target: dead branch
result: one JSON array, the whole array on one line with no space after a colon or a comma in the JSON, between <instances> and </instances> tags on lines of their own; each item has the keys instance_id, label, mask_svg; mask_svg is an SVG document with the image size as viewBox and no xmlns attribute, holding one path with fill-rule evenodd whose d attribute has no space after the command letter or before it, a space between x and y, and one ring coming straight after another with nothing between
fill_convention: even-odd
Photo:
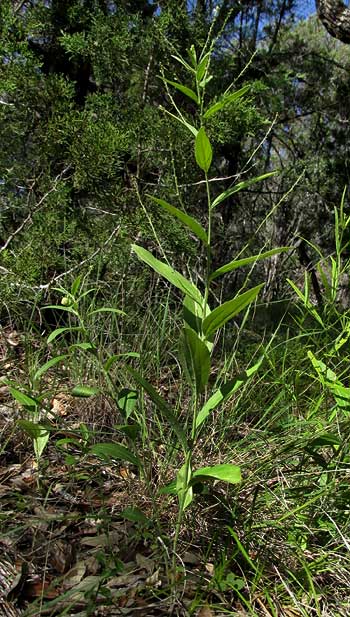
<instances>
[{"instance_id":1,"label":"dead branch","mask_svg":"<svg viewBox=\"0 0 350 617\"><path fill-rule=\"evenodd\" d=\"M118 235L120 230L120 225L118 225L112 232L105 242L86 258L66 271L60 274L53 277L48 283L41 285L35 286L29 285L25 283L19 282L11 282L8 284L12 287L19 287L27 289L39 291L48 289L54 284L61 279L75 271L83 266L87 263L94 259L98 254L102 252L111 241L114 237ZM0 266L0 274L11 276L15 277L17 275L4 267Z\"/></svg>"},{"instance_id":2,"label":"dead branch","mask_svg":"<svg viewBox=\"0 0 350 617\"><path fill-rule=\"evenodd\" d=\"M0 247L0 253L4 251L8 246L15 236L16 236L22 231L26 224L30 222L33 215L40 210L43 206L48 196L57 189L57 185L58 183L69 169L71 166L67 166L64 170L57 175L54 181L53 185L42 197L39 201L32 209L16 230L9 236L2 247Z\"/></svg>"}]
</instances>

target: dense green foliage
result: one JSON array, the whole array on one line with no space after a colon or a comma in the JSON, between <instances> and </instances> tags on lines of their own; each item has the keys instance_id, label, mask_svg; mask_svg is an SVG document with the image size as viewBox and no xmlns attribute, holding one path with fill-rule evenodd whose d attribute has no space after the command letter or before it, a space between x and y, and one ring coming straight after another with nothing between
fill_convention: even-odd
<instances>
[{"instance_id":1,"label":"dense green foliage","mask_svg":"<svg viewBox=\"0 0 350 617\"><path fill-rule=\"evenodd\" d=\"M162 109L169 110L170 97L184 108L189 120L196 114L194 103L169 84L166 95L159 77L164 74L181 81L185 73L173 55L184 54L191 44L201 47L207 36L219 36L213 60L213 78L206 87L206 102L212 101L235 80L235 89L249 84L249 95L207 121L207 130L214 147L213 177L228 178L214 184L218 192L230 186L235 177L246 179L274 168L281 172L262 189L253 187L232 198L220 209L214 225L214 248L218 263L237 254L244 247L292 243L298 234L329 247L333 206L339 202L343 186L347 181L347 118L348 59L344 47L329 38L313 17L304 23L294 21L294 2L247 2L242 8L235 2L224 2L214 20L213 7L205 4L189 5L169 1L156 9L156 5L97 1L81 1L17 3L8 1L1 4L1 52L3 60L0 73L2 146L1 153L1 280L6 296L19 285L47 285L53 278L86 260L108 283L128 265L130 241L138 235L150 247L155 242L144 211L146 205L158 235L184 265L196 256L181 227L164 214L155 214L147 195L172 195L177 204L201 214L206 194L196 169L187 131ZM275 296L283 281L286 268L290 272L301 263L295 259L269 261L265 267L269 297ZM298 180L298 186L276 207L283 194ZM109 234L120 224L118 239L108 242ZM89 259L98 249L98 259ZM230 283L237 286L237 276Z\"/></svg>"}]
</instances>

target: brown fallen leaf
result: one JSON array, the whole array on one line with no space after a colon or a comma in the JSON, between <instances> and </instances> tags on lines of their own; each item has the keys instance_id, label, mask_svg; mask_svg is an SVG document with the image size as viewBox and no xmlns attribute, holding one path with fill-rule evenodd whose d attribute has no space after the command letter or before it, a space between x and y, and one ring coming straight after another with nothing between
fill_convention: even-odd
<instances>
[{"instance_id":1,"label":"brown fallen leaf","mask_svg":"<svg viewBox=\"0 0 350 617\"><path fill-rule=\"evenodd\" d=\"M77 586L82 580L86 572L86 564L82 561L78 561L64 576L62 587L66 591L71 588Z\"/></svg>"},{"instance_id":2,"label":"brown fallen leaf","mask_svg":"<svg viewBox=\"0 0 350 617\"><path fill-rule=\"evenodd\" d=\"M291 607L283 606L283 610L286 617L301 617L301 612L296 609L293 607Z\"/></svg>"},{"instance_id":3,"label":"brown fallen leaf","mask_svg":"<svg viewBox=\"0 0 350 617\"><path fill-rule=\"evenodd\" d=\"M197 617L214 617L214 613L212 611L209 607L210 606L205 606L201 608L197 614Z\"/></svg>"},{"instance_id":4,"label":"brown fallen leaf","mask_svg":"<svg viewBox=\"0 0 350 617\"><path fill-rule=\"evenodd\" d=\"M51 401L51 413L55 416L64 416L68 415L68 413L72 411L73 401L73 397L65 393L58 393Z\"/></svg>"},{"instance_id":5,"label":"brown fallen leaf","mask_svg":"<svg viewBox=\"0 0 350 617\"><path fill-rule=\"evenodd\" d=\"M50 563L59 574L63 574L67 572L73 561L74 557L74 547L73 545L62 540L58 540L52 544L50 548Z\"/></svg>"},{"instance_id":6,"label":"brown fallen leaf","mask_svg":"<svg viewBox=\"0 0 350 617\"><path fill-rule=\"evenodd\" d=\"M20 613L19 613L18 609L16 609L13 603L5 600L0 599L0 615L6 617L20 617Z\"/></svg>"},{"instance_id":7,"label":"brown fallen leaf","mask_svg":"<svg viewBox=\"0 0 350 617\"><path fill-rule=\"evenodd\" d=\"M160 573L158 568L152 575L147 578L145 582L148 587L160 587L162 583L160 577Z\"/></svg>"},{"instance_id":8,"label":"brown fallen leaf","mask_svg":"<svg viewBox=\"0 0 350 617\"><path fill-rule=\"evenodd\" d=\"M117 549L116 545L118 545L121 539L120 535L117 531L113 531L108 534L102 534L94 536L88 536L81 539L80 543L87 546L94 548L99 548L107 546L113 546L114 550L118 550Z\"/></svg>"},{"instance_id":9,"label":"brown fallen leaf","mask_svg":"<svg viewBox=\"0 0 350 617\"><path fill-rule=\"evenodd\" d=\"M91 555L84 559L84 564L86 568L87 573L90 575L97 575L101 568L101 565L94 555Z\"/></svg>"},{"instance_id":10,"label":"brown fallen leaf","mask_svg":"<svg viewBox=\"0 0 350 617\"><path fill-rule=\"evenodd\" d=\"M86 576L85 578L69 589L69 596L71 601L77 602L84 601L85 594L94 590L98 589L99 586L102 579L98 576Z\"/></svg>"},{"instance_id":11,"label":"brown fallen leaf","mask_svg":"<svg viewBox=\"0 0 350 617\"><path fill-rule=\"evenodd\" d=\"M133 587L137 583L143 580L144 577L140 574L126 573L128 574L122 574L118 576L113 577L109 579L107 585L109 588L120 587L124 587L129 588Z\"/></svg>"},{"instance_id":12,"label":"brown fallen leaf","mask_svg":"<svg viewBox=\"0 0 350 617\"><path fill-rule=\"evenodd\" d=\"M7 598L10 592L14 590L19 584L22 578L22 564L20 561L16 561L5 553L5 555L0 557L0 598Z\"/></svg>"},{"instance_id":13,"label":"brown fallen leaf","mask_svg":"<svg viewBox=\"0 0 350 617\"><path fill-rule=\"evenodd\" d=\"M0 484L0 497L2 497L9 494L13 493L13 488L9 487L11 486L5 486L7 485Z\"/></svg>"},{"instance_id":14,"label":"brown fallen leaf","mask_svg":"<svg viewBox=\"0 0 350 617\"><path fill-rule=\"evenodd\" d=\"M39 597L43 597L46 599L53 599L59 596L59 592L49 586L51 585L50 581L44 581L37 577L36 578L26 583L23 590L22 594L23 598L28 599L34 599Z\"/></svg>"},{"instance_id":15,"label":"brown fallen leaf","mask_svg":"<svg viewBox=\"0 0 350 617\"><path fill-rule=\"evenodd\" d=\"M155 562L151 559L142 555L143 554L137 553L135 559L138 567L147 571L148 574L152 574L154 572L155 568Z\"/></svg>"},{"instance_id":16,"label":"brown fallen leaf","mask_svg":"<svg viewBox=\"0 0 350 617\"><path fill-rule=\"evenodd\" d=\"M205 564L205 568L207 572L208 572L210 576L213 576L214 574L215 568L213 563L208 562Z\"/></svg>"},{"instance_id":17,"label":"brown fallen leaf","mask_svg":"<svg viewBox=\"0 0 350 617\"><path fill-rule=\"evenodd\" d=\"M9 389L10 388L6 385L0 385L0 401L3 401L8 399L11 397ZM1 384L1 380L0 382Z\"/></svg>"},{"instance_id":18,"label":"brown fallen leaf","mask_svg":"<svg viewBox=\"0 0 350 617\"><path fill-rule=\"evenodd\" d=\"M15 330L14 330L11 332L5 337L8 344L12 347L16 347L20 344L21 340L19 335L17 331Z\"/></svg>"},{"instance_id":19,"label":"brown fallen leaf","mask_svg":"<svg viewBox=\"0 0 350 617\"><path fill-rule=\"evenodd\" d=\"M183 560L185 564L194 565L199 565L201 562L201 560L199 556L192 552L188 551L186 551L183 556Z\"/></svg>"}]
</instances>

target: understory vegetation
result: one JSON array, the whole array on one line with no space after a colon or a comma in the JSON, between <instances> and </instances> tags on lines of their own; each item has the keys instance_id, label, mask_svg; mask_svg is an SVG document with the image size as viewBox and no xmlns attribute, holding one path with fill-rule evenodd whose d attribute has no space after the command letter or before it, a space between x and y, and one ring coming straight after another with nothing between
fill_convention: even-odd
<instances>
[{"instance_id":1,"label":"understory vegetation","mask_svg":"<svg viewBox=\"0 0 350 617\"><path fill-rule=\"evenodd\" d=\"M135 615L139 616L342 617L349 615L350 527L349 239L348 146L349 57L345 45L329 38L315 16L301 20L296 2L165 3L88 1L6 2L1 7L0 120L3 146L0 155L0 438L0 613L9 617Z\"/></svg>"}]
</instances>

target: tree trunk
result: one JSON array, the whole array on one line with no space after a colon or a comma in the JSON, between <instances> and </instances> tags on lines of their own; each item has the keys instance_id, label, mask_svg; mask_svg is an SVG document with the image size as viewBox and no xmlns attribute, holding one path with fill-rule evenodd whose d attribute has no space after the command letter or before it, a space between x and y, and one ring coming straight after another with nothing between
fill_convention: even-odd
<instances>
[{"instance_id":1,"label":"tree trunk","mask_svg":"<svg viewBox=\"0 0 350 617\"><path fill-rule=\"evenodd\" d=\"M319 19L327 30L331 35L344 43L350 44L350 8L346 6L342 0L316 0L316 7Z\"/></svg>"}]
</instances>

